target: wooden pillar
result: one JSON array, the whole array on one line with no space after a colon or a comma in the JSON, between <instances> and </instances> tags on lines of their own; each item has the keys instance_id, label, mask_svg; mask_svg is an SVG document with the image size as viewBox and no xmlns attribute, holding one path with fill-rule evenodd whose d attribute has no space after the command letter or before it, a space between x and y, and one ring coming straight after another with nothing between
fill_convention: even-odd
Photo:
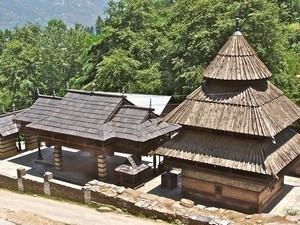
<instances>
[{"instance_id":1,"label":"wooden pillar","mask_svg":"<svg viewBox=\"0 0 300 225\"><path fill-rule=\"evenodd\" d=\"M153 175L156 175L157 173L157 168L155 167L157 167L156 163L157 165L156 159L156 155L153 155Z\"/></svg>"},{"instance_id":2,"label":"wooden pillar","mask_svg":"<svg viewBox=\"0 0 300 225\"><path fill-rule=\"evenodd\" d=\"M41 151L41 143L39 139L38 142L38 155L37 159L40 160L42 160L43 159Z\"/></svg>"},{"instance_id":3,"label":"wooden pillar","mask_svg":"<svg viewBox=\"0 0 300 225\"><path fill-rule=\"evenodd\" d=\"M107 164L106 155L104 154L100 154L98 157L98 173L99 179L104 180L106 179L107 175Z\"/></svg>"},{"instance_id":4,"label":"wooden pillar","mask_svg":"<svg viewBox=\"0 0 300 225\"><path fill-rule=\"evenodd\" d=\"M22 151L21 142L21 138L20 137L21 133L19 132L17 135L18 147L18 151Z\"/></svg>"},{"instance_id":5,"label":"wooden pillar","mask_svg":"<svg viewBox=\"0 0 300 225\"><path fill-rule=\"evenodd\" d=\"M55 169L59 171L62 171L63 169L63 165L62 161L63 163L62 156L62 150L61 146L55 145L54 148L55 165Z\"/></svg>"}]
</instances>

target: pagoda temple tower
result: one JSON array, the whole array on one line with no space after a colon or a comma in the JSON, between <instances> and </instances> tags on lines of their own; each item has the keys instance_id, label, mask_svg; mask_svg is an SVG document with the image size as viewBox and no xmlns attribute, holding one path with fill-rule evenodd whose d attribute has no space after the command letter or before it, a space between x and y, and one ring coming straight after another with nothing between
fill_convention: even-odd
<instances>
[{"instance_id":1,"label":"pagoda temple tower","mask_svg":"<svg viewBox=\"0 0 300 225\"><path fill-rule=\"evenodd\" d=\"M222 207L230 208L245 212L261 212L280 192L284 182L284 176L296 162L300 160L300 135L289 127L300 118L300 108L286 97L281 91L268 81L272 74L245 39L240 31L235 31L203 73L205 83L188 96L185 101L172 111L164 120L182 125L182 129L177 135L155 151L156 155L164 156L164 164L168 167L182 168L182 196L201 202L207 202Z\"/></svg>"}]
</instances>

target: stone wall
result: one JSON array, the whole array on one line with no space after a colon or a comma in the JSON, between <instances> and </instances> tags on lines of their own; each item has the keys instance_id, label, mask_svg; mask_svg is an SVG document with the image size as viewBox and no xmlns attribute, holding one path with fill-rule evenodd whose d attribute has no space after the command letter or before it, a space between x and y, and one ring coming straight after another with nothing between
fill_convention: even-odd
<instances>
[{"instance_id":1,"label":"stone wall","mask_svg":"<svg viewBox=\"0 0 300 225\"><path fill-rule=\"evenodd\" d=\"M17 190L18 188L17 181L16 177L12 177L5 175L0 174L0 188L2 188L12 190Z\"/></svg>"},{"instance_id":2,"label":"stone wall","mask_svg":"<svg viewBox=\"0 0 300 225\"><path fill-rule=\"evenodd\" d=\"M23 185L23 191L28 192L40 194L44 194L44 183L42 178L35 177L28 175L24 175L21 180Z\"/></svg>"},{"instance_id":3,"label":"stone wall","mask_svg":"<svg viewBox=\"0 0 300 225\"><path fill-rule=\"evenodd\" d=\"M215 216L206 214L204 217L200 207L194 206L193 202L188 207L182 206L180 202L170 199L151 194L141 192L130 188L126 188L94 180L88 183L84 186L75 185L54 179L52 173L46 172L43 178L27 175L24 168L18 168L16 177L12 177L4 175L0 175L0 188L23 191L28 192L49 195L68 199L79 202L92 203L97 203L106 204L120 208L124 211L139 215L142 214L156 219L171 220L179 219L189 224L207 224L217 218Z\"/></svg>"},{"instance_id":4,"label":"stone wall","mask_svg":"<svg viewBox=\"0 0 300 225\"><path fill-rule=\"evenodd\" d=\"M145 215L154 219L161 219L169 221L179 220L186 224L194 225L211 224L220 224L216 221L222 221L226 224L231 224L230 221L224 219L224 215L229 213L231 218L245 217L243 214L223 209L211 208L213 207L207 208L201 205L194 205L193 201L186 199L181 199L181 201L177 201L170 199L132 189L105 183L97 180L91 181L84 186L75 185L54 179L52 173L48 172L45 173L43 178L27 175L24 168L18 168L16 177L0 174L0 188L9 189L42 194L54 196L79 202L84 202L88 204L93 203L107 204L121 209L124 211L138 215ZM278 223L282 225L287 223Z\"/></svg>"},{"instance_id":5,"label":"stone wall","mask_svg":"<svg viewBox=\"0 0 300 225\"><path fill-rule=\"evenodd\" d=\"M59 197L68 199L74 201L80 202L84 202L84 196L82 186L76 185L61 181L53 179L49 181L50 185L50 191L51 195Z\"/></svg>"}]
</instances>

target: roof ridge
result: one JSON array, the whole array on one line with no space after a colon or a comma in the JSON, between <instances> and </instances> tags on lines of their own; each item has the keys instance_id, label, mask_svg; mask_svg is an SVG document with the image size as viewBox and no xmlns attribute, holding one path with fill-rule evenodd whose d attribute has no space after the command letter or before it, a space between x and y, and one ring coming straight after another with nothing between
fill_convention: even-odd
<instances>
[{"instance_id":1,"label":"roof ridge","mask_svg":"<svg viewBox=\"0 0 300 225\"><path fill-rule=\"evenodd\" d=\"M123 99L127 97L128 96L122 95L111 94L107 93L98 91L89 91L81 90L69 89L68 92L73 93L88 95L104 96L108 97L123 98Z\"/></svg>"},{"instance_id":2,"label":"roof ridge","mask_svg":"<svg viewBox=\"0 0 300 225\"><path fill-rule=\"evenodd\" d=\"M62 98L63 97L59 97L54 95L46 95L38 94L38 98L42 98L55 99L61 100Z\"/></svg>"},{"instance_id":3,"label":"roof ridge","mask_svg":"<svg viewBox=\"0 0 300 225\"><path fill-rule=\"evenodd\" d=\"M133 105L123 105L119 107L122 108L131 108L141 110L153 111L156 109L148 107L144 107Z\"/></svg>"}]
</instances>

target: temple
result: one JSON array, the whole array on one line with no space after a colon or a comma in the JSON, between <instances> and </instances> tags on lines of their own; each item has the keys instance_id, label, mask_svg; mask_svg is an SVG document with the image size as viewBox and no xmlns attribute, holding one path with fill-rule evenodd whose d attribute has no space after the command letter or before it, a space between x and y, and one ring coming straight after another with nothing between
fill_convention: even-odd
<instances>
[{"instance_id":1,"label":"temple","mask_svg":"<svg viewBox=\"0 0 300 225\"><path fill-rule=\"evenodd\" d=\"M259 58L240 31L236 31L224 45L204 72L204 84L188 96L185 101L165 117L165 121L182 125L182 130L172 139L168 141L155 151L156 155L164 156L164 164L166 168L182 168L182 195L197 201L212 203L218 206L235 209L240 211L253 213L262 212L278 194L284 184L284 176L300 158L300 135L289 127L300 118L300 108L283 95L281 91L267 80L272 74Z\"/></svg>"},{"instance_id":2,"label":"temple","mask_svg":"<svg viewBox=\"0 0 300 225\"><path fill-rule=\"evenodd\" d=\"M155 149L170 138L171 134L180 128L180 125L164 122L159 116L154 113L152 108L147 108L139 107L128 101L125 95L115 95L92 91L88 91L68 90L67 94L62 98L41 95L31 107L16 115L14 122L20 125L20 131L25 137L26 149L29 150L39 147L41 142L45 142L47 146L54 146L54 150L55 166L58 171L63 170L63 163L62 146L73 148L88 152L93 156L98 158L98 173L99 179L106 179L107 175L107 166L106 155L112 156L116 152L128 153L134 155L139 159L143 155L148 155L148 152Z\"/></svg>"}]
</instances>

